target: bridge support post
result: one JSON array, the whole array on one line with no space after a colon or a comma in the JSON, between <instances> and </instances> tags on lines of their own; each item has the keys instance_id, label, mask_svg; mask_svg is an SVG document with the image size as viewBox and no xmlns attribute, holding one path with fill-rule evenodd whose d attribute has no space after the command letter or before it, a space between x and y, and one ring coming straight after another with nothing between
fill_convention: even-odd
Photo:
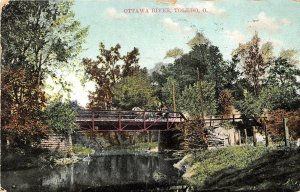
<instances>
[{"instance_id":1,"label":"bridge support post","mask_svg":"<svg viewBox=\"0 0 300 192\"><path fill-rule=\"evenodd\" d=\"M158 144L158 152L161 153L163 152L167 149L171 149L175 146L173 146L172 136L172 132L168 131L159 131Z\"/></svg>"},{"instance_id":2,"label":"bridge support post","mask_svg":"<svg viewBox=\"0 0 300 192\"><path fill-rule=\"evenodd\" d=\"M247 129L244 129L244 138L245 140L244 142L247 146L248 142Z\"/></svg>"}]
</instances>

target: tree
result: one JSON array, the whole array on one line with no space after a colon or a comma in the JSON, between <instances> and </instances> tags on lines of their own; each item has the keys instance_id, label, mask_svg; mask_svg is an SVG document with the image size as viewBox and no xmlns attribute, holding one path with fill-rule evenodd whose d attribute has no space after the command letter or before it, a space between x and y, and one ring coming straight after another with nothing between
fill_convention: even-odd
<instances>
[{"instance_id":1,"label":"tree","mask_svg":"<svg viewBox=\"0 0 300 192\"><path fill-rule=\"evenodd\" d=\"M258 117L263 114L265 110L269 111L274 109L275 108L281 93L279 88L275 86L269 85L271 86L266 86L261 89L260 94L256 97L253 93L246 91L248 90L244 90L244 98L237 101L236 105L239 111L248 117Z\"/></svg>"},{"instance_id":2,"label":"tree","mask_svg":"<svg viewBox=\"0 0 300 192\"><path fill-rule=\"evenodd\" d=\"M78 127L78 126L75 121L76 120L77 110L75 105L71 102L62 102L61 100L57 100L52 102L46 107L46 122L48 127L52 130L57 133L68 134L73 133Z\"/></svg>"},{"instance_id":3,"label":"tree","mask_svg":"<svg viewBox=\"0 0 300 192\"><path fill-rule=\"evenodd\" d=\"M140 73L135 75L126 77L124 78L114 86L112 91L114 96L113 97L113 105L118 108L120 108L124 110L130 110L134 107L138 107L144 109L154 109L158 106L158 102L157 97L153 94L155 93L152 85L151 84L149 77L147 77L147 74Z\"/></svg>"},{"instance_id":4,"label":"tree","mask_svg":"<svg viewBox=\"0 0 300 192\"><path fill-rule=\"evenodd\" d=\"M16 70L6 69L2 69L2 91L1 99L2 107L2 117L1 115L3 136L5 136L18 144L28 144L35 141L39 141L46 133L47 131L46 127L43 123L44 116L42 115L41 110L45 105L45 101L44 92L37 88L34 84L35 78L29 79L29 74L22 68Z\"/></svg>"},{"instance_id":5,"label":"tree","mask_svg":"<svg viewBox=\"0 0 300 192\"><path fill-rule=\"evenodd\" d=\"M165 58L177 58L183 55L183 50L179 48L175 47L177 48L172 49L167 51Z\"/></svg>"},{"instance_id":6,"label":"tree","mask_svg":"<svg viewBox=\"0 0 300 192\"><path fill-rule=\"evenodd\" d=\"M75 20L74 14L71 10L72 3L69 1L61 2L35 1L26 2L24 1L12 1L3 10L1 21L1 32L2 36L1 41L3 49L3 56L2 58L3 66L14 68L22 66L27 70L37 77L36 82L37 86L41 85L42 81L46 74L50 73L54 76L54 71L59 67L63 67L69 63L70 59L75 57L81 49L87 32L87 28L81 28L80 23Z\"/></svg>"},{"instance_id":7,"label":"tree","mask_svg":"<svg viewBox=\"0 0 300 192\"><path fill-rule=\"evenodd\" d=\"M188 42L191 46L191 51L175 59L174 64L165 65L161 67L160 71L152 73L152 79L157 88L156 88L162 102L171 105L172 102L171 97L171 87L170 79L175 82L176 98L180 98L179 97L187 87L193 87L197 83L201 90L202 82L205 81L213 85L214 89L211 93L217 104L216 110L220 112L222 111L222 107L219 98L220 93L225 89L235 89L238 82L238 78L240 74L237 69L237 65L240 59L235 56L233 57L232 61L224 61L218 47L211 44L204 35L199 33L192 39ZM166 54L170 56L169 52L174 52L171 50ZM196 93L201 95L201 91ZM201 109L199 109L198 113L200 113ZM210 111L214 113L217 111Z\"/></svg>"},{"instance_id":8,"label":"tree","mask_svg":"<svg viewBox=\"0 0 300 192\"><path fill-rule=\"evenodd\" d=\"M113 91L112 93L113 86L117 84L121 79L140 71L140 68L138 64L138 60L139 52L137 48L135 48L125 56L121 56L120 51L121 46L118 44L110 49L106 49L103 43L100 43L100 54L95 61L85 58L83 61L85 68L86 73L91 80L95 81L96 85L96 90L90 93L89 98L90 99L89 108L94 109L109 109L112 105Z\"/></svg>"},{"instance_id":9,"label":"tree","mask_svg":"<svg viewBox=\"0 0 300 192\"><path fill-rule=\"evenodd\" d=\"M179 82L178 82L174 79L172 77L168 77L166 82L161 86L161 98L163 102L162 103L168 106L169 106L169 108L174 110L174 101L175 103L175 108L178 98L180 94L179 86Z\"/></svg>"},{"instance_id":10,"label":"tree","mask_svg":"<svg viewBox=\"0 0 300 192\"><path fill-rule=\"evenodd\" d=\"M28 141L34 141L39 139L39 135L44 135L46 131L46 127L43 123L44 118L41 114L45 105L45 94L43 90L44 85L43 81L47 75L55 75L55 70L59 67L67 66L71 59L76 56L81 48L87 29L81 27L79 22L75 20L74 15L71 10L72 2L34 1L11 1L3 10L1 20L1 44L3 49L2 56L2 66L1 105L6 107L1 116L3 130L4 134L24 143Z\"/></svg>"},{"instance_id":11,"label":"tree","mask_svg":"<svg viewBox=\"0 0 300 192\"><path fill-rule=\"evenodd\" d=\"M298 64L299 62L298 58L297 57L298 51L293 49L288 49L286 50L282 50L280 53L279 57L283 58L281 59L286 59L289 64L294 65Z\"/></svg>"},{"instance_id":12,"label":"tree","mask_svg":"<svg viewBox=\"0 0 300 192\"><path fill-rule=\"evenodd\" d=\"M298 109L300 106L300 99L299 95L300 85L299 81L297 79L300 75L300 70L294 65L289 63L287 59L280 57L275 60L274 65L270 67L269 71L269 75L266 84L270 87L277 87L278 91L278 97L274 100L275 104L274 108L278 109L278 108L287 110Z\"/></svg>"},{"instance_id":13,"label":"tree","mask_svg":"<svg viewBox=\"0 0 300 192\"><path fill-rule=\"evenodd\" d=\"M185 88L180 97L178 102L181 110L188 112L191 116L200 116L201 109L200 96L200 87L199 83L195 83L194 85L190 85ZM214 84L211 82L204 81L202 82L203 96L203 106L204 114L208 115L212 115L216 113L217 103L216 99L215 101Z\"/></svg>"},{"instance_id":14,"label":"tree","mask_svg":"<svg viewBox=\"0 0 300 192\"><path fill-rule=\"evenodd\" d=\"M258 117L262 114L264 109L268 108L269 110L271 107L267 105L271 103L269 102L268 102L267 98L261 96L259 97L255 96L251 93L245 90L244 93L244 98L236 102L236 106L239 111L247 117L254 117L254 118Z\"/></svg>"},{"instance_id":15,"label":"tree","mask_svg":"<svg viewBox=\"0 0 300 192\"><path fill-rule=\"evenodd\" d=\"M192 48L197 45L200 46L198 45L205 44L210 44L210 42L202 33L198 32L197 32L195 36L196 37L194 37L186 43Z\"/></svg>"},{"instance_id":16,"label":"tree","mask_svg":"<svg viewBox=\"0 0 300 192\"><path fill-rule=\"evenodd\" d=\"M222 114L226 117L230 117L228 116L232 113L233 101L232 91L228 89L223 89L225 90L222 90L219 97L219 101L221 105Z\"/></svg>"},{"instance_id":17,"label":"tree","mask_svg":"<svg viewBox=\"0 0 300 192\"><path fill-rule=\"evenodd\" d=\"M272 51L272 47L270 43L264 44L261 49L260 46L260 38L258 37L258 33L255 33L250 42L248 42L245 44L240 44L238 49L234 51L234 55L239 56L244 72L245 78L251 83L253 90L254 96L258 96L261 86L263 79L265 78L266 72L267 67L269 67L271 59L270 59Z\"/></svg>"}]
</instances>

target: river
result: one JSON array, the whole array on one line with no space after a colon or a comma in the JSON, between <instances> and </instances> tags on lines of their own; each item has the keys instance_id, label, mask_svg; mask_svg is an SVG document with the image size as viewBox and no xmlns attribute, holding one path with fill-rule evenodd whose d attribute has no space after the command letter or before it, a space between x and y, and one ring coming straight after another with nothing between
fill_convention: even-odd
<instances>
[{"instance_id":1,"label":"river","mask_svg":"<svg viewBox=\"0 0 300 192\"><path fill-rule=\"evenodd\" d=\"M18 192L22 191L37 192L53 192L68 191L72 192L83 191L129 191L142 188L145 189L160 186L166 186L179 185L181 182L181 173L172 166L177 161L170 159L163 155L152 155L130 154L124 155L111 155L93 156L90 161L81 161L71 165L49 167L49 166L10 171L2 171L2 186L10 192Z\"/></svg>"}]
</instances>

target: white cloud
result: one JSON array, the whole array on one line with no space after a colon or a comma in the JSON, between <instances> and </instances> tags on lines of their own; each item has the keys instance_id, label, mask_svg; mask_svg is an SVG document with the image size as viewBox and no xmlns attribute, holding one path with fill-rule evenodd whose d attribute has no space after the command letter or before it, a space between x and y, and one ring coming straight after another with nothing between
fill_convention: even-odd
<instances>
[{"instance_id":1,"label":"white cloud","mask_svg":"<svg viewBox=\"0 0 300 192\"><path fill-rule=\"evenodd\" d=\"M245 35L244 35L238 31L236 30L234 31L226 31L224 32L226 36L230 39L239 43L243 42L245 39L246 38Z\"/></svg>"},{"instance_id":2,"label":"white cloud","mask_svg":"<svg viewBox=\"0 0 300 192\"><path fill-rule=\"evenodd\" d=\"M291 21L285 18L281 20L281 23L284 25L290 25L291 23Z\"/></svg>"},{"instance_id":3,"label":"white cloud","mask_svg":"<svg viewBox=\"0 0 300 192\"><path fill-rule=\"evenodd\" d=\"M283 42L279 40L275 39L267 38L268 39L263 39L261 44L268 43L266 42L271 42L273 46L278 48L283 46Z\"/></svg>"},{"instance_id":4,"label":"white cloud","mask_svg":"<svg viewBox=\"0 0 300 192\"><path fill-rule=\"evenodd\" d=\"M128 17L128 15L122 12L117 11L115 8L107 8L105 12L106 12L107 16L108 16L115 19L127 19Z\"/></svg>"},{"instance_id":5,"label":"white cloud","mask_svg":"<svg viewBox=\"0 0 300 192\"><path fill-rule=\"evenodd\" d=\"M206 9L208 13L210 13L214 15L218 15L219 16L224 14L225 12L225 10L215 7L215 4L212 2L206 2L203 7L204 8Z\"/></svg>"},{"instance_id":6,"label":"white cloud","mask_svg":"<svg viewBox=\"0 0 300 192\"><path fill-rule=\"evenodd\" d=\"M163 26L172 31L185 33L189 33L194 32L194 31L195 30L190 27L186 27L182 26L178 23L174 21L170 18L166 18L162 20L162 22Z\"/></svg>"},{"instance_id":7,"label":"white cloud","mask_svg":"<svg viewBox=\"0 0 300 192\"><path fill-rule=\"evenodd\" d=\"M275 32L279 30L282 25L290 25L291 23L291 21L285 18L278 20L273 17L269 17L264 13L266 12L260 12L257 17L257 18L251 21L248 25L248 27L250 30L261 31Z\"/></svg>"}]
</instances>

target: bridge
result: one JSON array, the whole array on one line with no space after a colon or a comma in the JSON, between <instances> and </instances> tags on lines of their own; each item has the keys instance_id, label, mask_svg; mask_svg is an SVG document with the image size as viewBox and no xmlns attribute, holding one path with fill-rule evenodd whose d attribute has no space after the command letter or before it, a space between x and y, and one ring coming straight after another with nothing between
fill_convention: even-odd
<instances>
[{"instance_id":1,"label":"bridge","mask_svg":"<svg viewBox=\"0 0 300 192\"><path fill-rule=\"evenodd\" d=\"M149 111L130 111L108 110L98 111L80 110L76 118L76 122L80 125L81 130L86 131L129 131L134 132L157 131L168 131L173 129L179 124L187 120L182 113L178 112Z\"/></svg>"}]
</instances>

